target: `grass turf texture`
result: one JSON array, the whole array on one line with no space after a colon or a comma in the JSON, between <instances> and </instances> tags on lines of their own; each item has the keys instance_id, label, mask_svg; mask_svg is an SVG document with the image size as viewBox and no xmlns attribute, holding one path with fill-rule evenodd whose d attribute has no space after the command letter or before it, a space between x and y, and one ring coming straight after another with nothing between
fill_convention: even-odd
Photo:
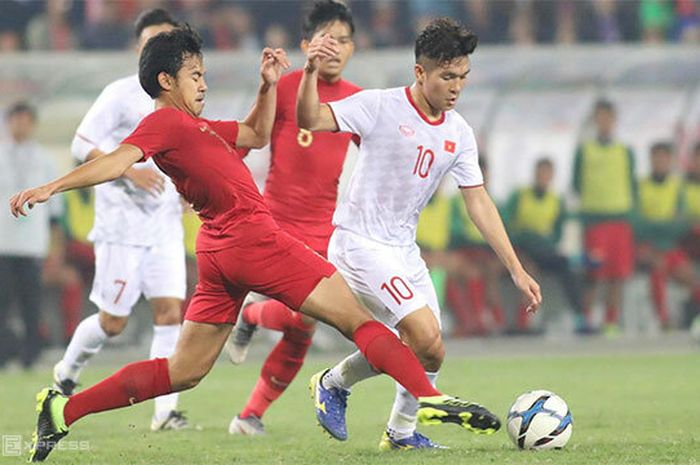
<instances>
[{"instance_id":1,"label":"grass turf texture","mask_svg":"<svg viewBox=\"0 0 700 465\"><path fill-rule=\"evenodd\" d=\"M574 432L564 451L517 451L503 429L492 436L480 437L450 425L422 428L422 432L452 449L445 451L379 452L377 448L393 399L394 384L385 376L358 385L349 399L349 441L342 443L327 438L316 424L313 409L306 388L308 377L327 364L317 358L310 361L284 396L268 412L264 420L269 435L253 438L228 435L228 422L243 405L258 375L259 363L235 367L221 361L198 387L182 395L180 404L201 431L151 433L148 428L153 405L150 401L130 408L90 416L73 425L63 447L89 450L55 450L46 463L65 464L329 464L528 464L532 463L591 464L696 464L700 458L700 354L644 356L503 358L448 358L438 383L445 392L476 400L499 414L504 421L509 404L523 391L539 388L550 389L565 398L574 415ZM0 373L0 435L20 435L28 442L35 423L34 395L52 379L49 370L32 373ZM81 382L88 386L113 370L94 366L87 369ZM0 463L18 463L18 457L0 456Z\"/></svg>"}]
</instances>

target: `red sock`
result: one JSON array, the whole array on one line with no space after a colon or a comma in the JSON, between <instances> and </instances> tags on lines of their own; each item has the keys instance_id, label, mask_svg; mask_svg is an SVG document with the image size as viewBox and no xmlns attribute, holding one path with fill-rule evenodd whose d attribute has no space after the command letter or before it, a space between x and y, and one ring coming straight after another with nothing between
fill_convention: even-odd
<instances>
[{"instance_id":1,"label":"red sock","mask_svg":"<svg viewBox=\"0 0 700 465\"><path fill-rule=\"evenodd\" d=\"M69 340L79 323L82 312L82 298L83 288L81 280L78 280L67 284L62 288L61 305L63 315L64 333L65 340Z\"/></svg>"},{"instance_id":2,"label":"red sock","mask_svg":"<svg viewBox=\"0 0 700 465\"><path fill-rule=\"evenodd\" d=\"M65 424L69 426L77 420L89 414L124 407L172 392L168 368L168 360L163 357L149 360L132 363L125 366L113 375L88 389L71 396L65 406L64 413Z\"/></svg>"},{"instance_id":3,"label":"red sock","mask_svg":"<svg viewBox=\"0 0 700 465\"><path fill-rule=\"evenodd\" d=\"M446 290L446 295L449 306L455 318L455 325L456 327L454 332L456 336L466 336L469 332L470 326L470 311L468 301L461 284L452 279L449 279Z\"/></svg>"},{"instance_id":4,"label":"red sock","mask_svg":"<svg viewBox=\"0 0 700 465\"><path fill-rule=\"evenodd\" d=\"M279 331L285 331L286 328L293 327L296 323L296 317L297 313L290 309L284 304L275 300L267 300L263 302L256 302L246 306L244 310L243 318L248 323L257 325L267 329Z\"/></svg>"},{"instance_id":5,"label":"red sock","mask_svg":"<svg viewBox=\"0 0 700 465\"><path fill-rule=\"evenodd\" d=\"M415 397L442 395L430 382L425 374L425 370L411 349L404 344L389 330L382 324L377 321L368 321L356 329L353 335L354 342L368 361L376 370L388 374L406 389Z\"/></svg>"},{"instance_id":6,"label":"red sock","mask_svg":"<svg viewBox=\"0 0 700 465\"><path fill-rule=\"evenodd\" d=\"M472 279L467 282L467 288L470 307L470 312L473 317L475 327L475 331L477 334L481 334L485 333L484 317L485 299L485 285L483 279L477 278L479 279Z\"/></svg>"},{"instance_id":7,"label":"red sock","mask_svg":"<svg viewBox=\"0 0 700 465\"><path fill-rule=\"evenodd\" d=\"M313 328L306 325L301 321L301 314L295 313L296 321L295 326L287 329L283 337L276 345L266 360L262 368L260 377L239 417L243 418L253 415L261 418L272 403L286 390L287 386L291 383L302 366L307 352L312 340Z\"/></svg>"},{"instance_id":8,"label":"red sock","mask_svg":"<svg viewBox=\"0 0 700 465\"><path fill-rule=\"evenodd\" d=\"M651 294L660 323L664 325L668 323L669 315L667 304L667 290L666 281L667 281L665 273L661 271L655 270L650 273Z\"/></svg>"}]
</instances>

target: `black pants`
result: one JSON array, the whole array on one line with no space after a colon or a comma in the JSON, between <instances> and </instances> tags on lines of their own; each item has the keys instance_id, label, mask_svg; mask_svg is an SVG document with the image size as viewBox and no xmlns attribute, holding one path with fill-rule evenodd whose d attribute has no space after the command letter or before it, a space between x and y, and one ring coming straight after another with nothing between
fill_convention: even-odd
<instances>
[{"instance_id":1,"label":"black pants","mask_svg":"<svg viewBox=\"0 0 700 465\"><path fill-rule=\"evenodd\" d=\"M583 314L583 308L582 277L575 274L572 270L567 258L551 250L539 249L523 250L528 256L542 272L549 273L555 276L563 288L570 305L577 314Z\"/></svg>"},{"instance_id":2,"label":"black pants","mask_svg":"<svg viewBox=\"0 0 700 465\"><path fill-rule=\"evenodd\" d=\"M0 256L0 367L4 365L8 360L16 356L26 368L31 366L39 356L42 346L39 334L39 321L42 290L40 262L35 258L16 256ZM24 333L21 338L9 328L9 312L15 303L18 309L24 328Z\"/></svg>"}]
</instances>

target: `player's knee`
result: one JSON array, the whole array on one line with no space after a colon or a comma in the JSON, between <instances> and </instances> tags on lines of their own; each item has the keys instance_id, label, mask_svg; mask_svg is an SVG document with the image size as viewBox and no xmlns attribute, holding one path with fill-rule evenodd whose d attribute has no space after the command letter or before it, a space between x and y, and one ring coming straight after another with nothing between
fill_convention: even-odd
<instances>
[{"instance_id":1,"label":"player's knee","mask_svg":"<svg viewBox=\"0 0 700 465\"><path fill-rule=\"evenodd\" d=\"M102 329L107 335L109 337L113 337L118 335L122 333L126 326L128 321L128 317L124 317L116 316L109 314L103 311L99 311L99 322Z\"/></svg>"},{"instance_id":2,"label":"player's knee","mask_svg":"<svg viewBox=\"0 0 700 465\"><path fill-rule=\"evenodd\" d=\"M445 355L445 349L439 332L415 342L412 348L421 362L421 363L427 371L438 371L443 363Z\"/></svg>"},{"instance_id":3,"label":"player's knee","mask_svg":"<svg viewBox=\"0 0 700 465\"><path fill-rule=\"evenodd\" d=\"M181 323L181 302L179 299L171 298L165 298L161 299L153 299L151 302L154 324L159 326L176 325Z\"/></svg>"}]
</instances>

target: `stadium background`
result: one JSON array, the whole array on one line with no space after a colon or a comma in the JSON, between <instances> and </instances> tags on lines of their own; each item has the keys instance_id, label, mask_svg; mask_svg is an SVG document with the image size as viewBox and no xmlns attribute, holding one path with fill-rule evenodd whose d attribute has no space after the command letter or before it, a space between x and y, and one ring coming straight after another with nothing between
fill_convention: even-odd
<instances>
[{"instance_id":1,"label":"stadium background","mask_svg":"<svg viewBox=\"0 0 700 465\"><path fill-rule=\"evenodd\" d=\"M475 129L482 154L490 161L489 190L499 204L503 204L514 189L531 183L535 160L545 155L555 161L555 190L564 196L573 212L577 205L571 190L572 168L576 144L593 135L592 108L601 97L614 102L618 113L616 138L634 149L639 178L649 175L649 148L654 141L672 141L677 149L675 172L681 176L700 137L700 3L696 1L532 0L494 1L349 1L357 20L356 51L344 76L365 88L402 86L412 82L412 39L428 17L445 14L461 20L480 35L480 44L472 60L472 72L457 109ZM78 123L104 85L137 70L129 31L136 15L144 8L164 6L199 30L205 37L209 92L204 116L212 118L238 118L248 112L257 83L258 51L263 44L288 47L294 68L304 63L298 48L300 19L307 2L184 0L168 2L145 0L0 0L0 108L25 99L38 108L37 138L64 171L72 165L69 145ZM532 376L527 381L507 380L509 399L528 388L561 386L564 398L579 396L579 409L597 405L579 392L536 364L544 356L553 371L582 365L594 390L596 366L619 367L619 373L638 364L639 383L624 385L631 390L653 380L660 390L645 389L638 399L656 399L665 380L670 388L699 382L697 347L681 324L685 289L671 285L672 330L663 332L653 312L646 270L638 269L626 285L621 334L612 339L601 335L574 336L571 313L556 282L545 276L545 304L533 327L545 330L534 337L511 337L498 331L489 338L471 335L448 345L449 368L467 370L489 364L517 373L523 367ZM11 363L0 370L0 381L10 388L5 395L29 395L49 380L48 368L58 359L65 336L60 308L61 287L45 285L42 332L47 350L32 373L18 376L18 365ZM94 362L96 375L86 375L86 384L113 365L140 358L147 350L151 324L148 309L142 304L129 326ZM685 448L679 456L656 455L656 463L693 463L700 454L696 442L686 440L700 429L697 395L673 390L679 399L695 399L694 405L659 406L668 412L684 412L694 418L675 426ZM330 330L318 333L312 365L344 353L349 346ZM574 215L567 220L560 248L574 264L582 262L581 226ZM255 365L273 341L263 335L254 342L253 367L243 371L241 377L250 386L255 378ZM499 283L508 320L512 327L518 301L506 276ZM268 161L265 149L246 158L259 186L263 185ZM221 377L199 389L224 393ZM642 375L645 366L665 366L670 372ZM452 322L448 301L444 309L447 337ZM598 380L604 384L616 379L614 367ZM599 432L581 440L583 450L601 436ZM4 421L0 432L26 433ZM547 359L553 352L578 362ZM84 300L83 316L94 312L93 305ZM601 323L603 308L595 308L595 324ZM18 329L17 315L11 312L9 325ZM346 175L356 154L351 148ZM614 432L618 426L607 424L601 430ZM488 449L484 442L476 442L475 450ZM9 137L0 124L0 141ZM293 421L278 411L281 423ZM299 396L299 388L288 395Z\"/></svg>"}]
</instances>

